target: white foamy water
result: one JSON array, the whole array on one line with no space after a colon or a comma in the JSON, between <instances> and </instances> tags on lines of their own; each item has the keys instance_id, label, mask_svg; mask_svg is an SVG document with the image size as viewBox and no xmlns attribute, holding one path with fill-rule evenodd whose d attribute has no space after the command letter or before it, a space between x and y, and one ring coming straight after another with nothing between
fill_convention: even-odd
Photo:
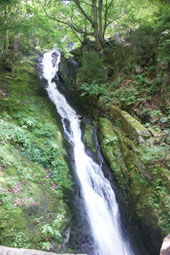
<instances>
[{"instance_id":1,"label":"white foamy water","mask_svg":"<svg viewBox=\"0 0 170 255\"><path fill-rule=\"evenodd\" d=\"M48 82L48 86L46 89L51 100L55 104L57 111L61 117L62 122L65 134L73 147L75 164L75 170L79 179L88 217L89 224L95 241L96 248L95 255L134 255L129 243L122 235L120 227L120 222L118 205L116 201L114 191L113 191L109 181L105 178L101 169L97 163L96 163L86 154L84 145L81 139L82 134L80 127L80 120L78 115L75 111L68 103L65 98L57 89L55 82L51 81L58 69L58 65L60 61L60 54L58 51L58 58L55 67L52 63L52 52L44 53L43 64L43 74Z\"/></svg>"}]
</instances>

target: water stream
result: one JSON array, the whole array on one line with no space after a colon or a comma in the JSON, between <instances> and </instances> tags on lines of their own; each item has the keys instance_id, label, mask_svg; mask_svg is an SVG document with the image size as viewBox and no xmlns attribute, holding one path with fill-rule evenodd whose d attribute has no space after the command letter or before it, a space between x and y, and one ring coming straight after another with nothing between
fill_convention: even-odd
<instances>
[{"instance_id":1,"label":"water stream","mask_svg":"<svg viewBox=\"0 0 170 255\"><path fill-rule=\"evenodd\" d=\"M93 159L86 154L84 145L81 139L82 135L80 127L81 121L78 114L75 111L68 103L63 95L58 91L56 83L51 81L53 78L57 71L60 60L60 53L58 52L57 62L54 65L52 54L53 52L44 53L43 62L43 74L48 82L48 85L46 89L49 97L56 107L57 111L61 117L65 135L73 148L75 165L75 170L80 182L82 192L88 217L88 219L92 234L95 241L95 255L135 255L127 239L123 235L121 229L121 224L119 215L119 211L114 192L108 180L104 176L101 168Z\"/></svg>"}]
</instances>

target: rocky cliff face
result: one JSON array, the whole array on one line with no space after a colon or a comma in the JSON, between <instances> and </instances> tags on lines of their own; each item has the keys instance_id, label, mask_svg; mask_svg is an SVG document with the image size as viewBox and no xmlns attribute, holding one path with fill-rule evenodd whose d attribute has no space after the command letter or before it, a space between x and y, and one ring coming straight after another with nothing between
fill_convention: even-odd
<instances>
[{"instance_id":1,"label":"rocky cliff face","mask_svg":"<svg viewBox=\"0 0 170 255\"><path fill-rule=\"evenodd\" d=\"M59 65L59 70L58 74L61 80L65 82L65 85L72 85L73 82L74 84L74 80L75 80L78 68L78 64L75 59L76 58L70 57L67 59L63 56L65 55L61 55L61 61Z\"/></svg>"},{"instance_id":2,"label":"rocky cliff face","mask_svg":"<svg viewBox=\"0 0 170 255\"><path fill-rule=\"evenodd\" d=\"M167 203L168 195L168 178L167 173L156 164L153 163L152 159L148 158L151 148L149 144L152 140L144 140L143 135L139 141L143 141L139 146L138 142L140 137L143 134L148 136L148 132L144 128L140 129L141 124L139 123L131 117L129 122L122 120L121 125L126 125L122 123L127 123L127 131L125 126L118 127L113 124L116 122L111 122L105 118L100 118L99 131L99 135L102 152L113 172L119 187L122 189L127 199L128 205L128 211L129 219L132 224L137 224L144 236L148 236L146 242L150 248L151 254L158 254L161 245L162 237L168 232L168 207ZM134 132L129 133L129 125ZM124 111L120 117L119 118L124 118ZM134 136L134 133L138 134L139 136ZM157 186L159 182L159 189Z\"/></svg>"},{"instance_id":3,"label":"rocky cliff face","mask_svg":"<svg viewBox=\"0 0 170 255\"><path fill-rule=\"evenodd\" d=\"M105 106L104 104L98 109L96 104L96 110L100 110L103 116L102 118L99 114L95 115L96 125L98 130L98 134L101 147L102 153L108 164L116 181L118 186L123 193L127 203L127 207L129 223L134 226L136 233L141 231L141 236L150 254L154 255L159 253L163 237L169 232L168 217L168 182L167 167L168 154L166 144L161 144L157 139L157 133L153 134L152 129L148 129L142 125L139 121L132 117L128 112L124 111L117 107L107 103ZM96 149L93 142L93 132L92 128L89 124L84 122L83 130L83 138L88 148L90 148L95 155ZM70 85L70 91L74 88L74 94L77 90L76 85L72 86ZM151 120L155 125L155 120L151 115ZM81 105L81 100L78 99L78 104ZM93 113L93 109L91 109L89 104L89 108ZM81 108L85 108L83 104ZM62 67L59 71L62 72ZM68 73L68 70L63 69Z\"/></svg>"}]
</instances>

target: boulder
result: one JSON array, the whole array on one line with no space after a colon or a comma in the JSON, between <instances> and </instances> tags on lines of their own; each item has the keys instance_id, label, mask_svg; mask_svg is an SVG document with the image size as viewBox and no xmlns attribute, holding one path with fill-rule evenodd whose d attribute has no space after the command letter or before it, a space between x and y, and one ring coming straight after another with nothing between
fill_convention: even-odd
<instances>
[{"instance_id":1,"label":"boulder","mask_svg":"<svg viewBox=\"0 0 170 255\"><path fill-rule=\"evenodd\" d=\"M22 248L19 249L18 248L9 248L10 247L0 246L0 255L60 255L61 254L51 253L51 252L45 252L45 251L41 251L41 250L35 250L35 249L22 249ZM68 254L68 253L67 254L62 254L62 255L71 255L71 254ZM85 254L77 254L77 255L85 255ZM73 253L72 255L74 255Z\"/></svg>"},{"instance_id":2,"label":"boulder","mask_svg":"<svg viewBox=\"0 0 170 255\"><path fill-rule=\"evenodd\" d=\"M115 122L118 118L120 121L122 130L133 140L139 144L143 143L144 142L146 138L150 137L150 134L144 126L138 121L131 116L131 115L124 111L120 109L115 106L112 106L109 111L111 115Z\"/></svg>"},{"instance_id":3,"label":"boulder","mask_svg":"<svg viewBox=\"0 0 170 255\"><path fill-rule=\"evenodd\" d=\"M71 85L76 77L76 75L78 68L78 64L75 60L74 57L70 57L67 59L63 56L65 55L61 55L61 60L59 66L58 74L61 80L65 82L65 83L69 85L70 83Z\"/></svg>"}]
</instances>

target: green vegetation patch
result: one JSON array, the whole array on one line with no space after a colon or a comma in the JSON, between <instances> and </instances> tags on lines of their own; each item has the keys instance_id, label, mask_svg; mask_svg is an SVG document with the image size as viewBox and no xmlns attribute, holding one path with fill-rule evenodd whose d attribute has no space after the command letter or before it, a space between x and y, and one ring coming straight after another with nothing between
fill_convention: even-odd
<instances>
[{"instance_id":1,"label":"green vegetation patch","mask_svg":"<svg viewBox=\"0 0 170 255\"><path fill-rule=\"evenodd\" d=\"M93 126L91 124L87 123L85 123L83 129L83 138L86 145L95 153L96 151L96 146L94 140L94 133Z\"/></svg>"},{"instance_id":2,"label":"green vegetation patch","mask_svg":"<svg viewBox=\"0 0 170 255\"><path fill-rule=\"evenodd\" d=\"M132 222L135 217L140 221L142 225L156 230L160 229L163 236L167 234L170 226L168 221L169 217L168 190L169 190L168 169L167 155L168 149L166 146L162 147L153 145L151 139L149 144L144 143L142 146L135 145L133 141L127 137L127 135L118 128L113 125L107 118L100 118L99 129L99 136L102 152L112 170L116 180L127 198L128 204L129 218ZM148 220L148 212L150 216Z\"/></svg>"},{"instance_id":3,"label":"green vegetation patch","mask_svg":"<svg viewBox=\"0 0 170 255\"><path fill-rule=\"evenodd\" d=\"M112 106L110 110L110 114L111 114L113 120L116 121L119 117L119 119L121 123L122 130L132 139L136 142L139 143L143 142L146 138L150 137L150 134L146 128L138 121L129 114L126 112L114 106Z\"/></svg>"},{"instance_id":4,"label":"green vegetation patch","mask_svg":"<svg viewBox=\"0 0 170 255\"><path fill-rule=\"evenodd\" d=\"M63 140L61 132L60 123L56 115L55 109L49 101L40 85L39 78L32 66L32 62L28 59L23 59L16 63L14 73L5 73L4 76L11 76L6 85L6 92L5 96L1 97L0 106L0 204L0 244L13 247L32 248L48 250L52 249L53 251L58 252L62 251L62 242L65 237L65 232L70 224L70 214L64 198L65 192L71 190L72 182L66 158L66 152L63 146Z\"/></svg>"}]
</instances>

